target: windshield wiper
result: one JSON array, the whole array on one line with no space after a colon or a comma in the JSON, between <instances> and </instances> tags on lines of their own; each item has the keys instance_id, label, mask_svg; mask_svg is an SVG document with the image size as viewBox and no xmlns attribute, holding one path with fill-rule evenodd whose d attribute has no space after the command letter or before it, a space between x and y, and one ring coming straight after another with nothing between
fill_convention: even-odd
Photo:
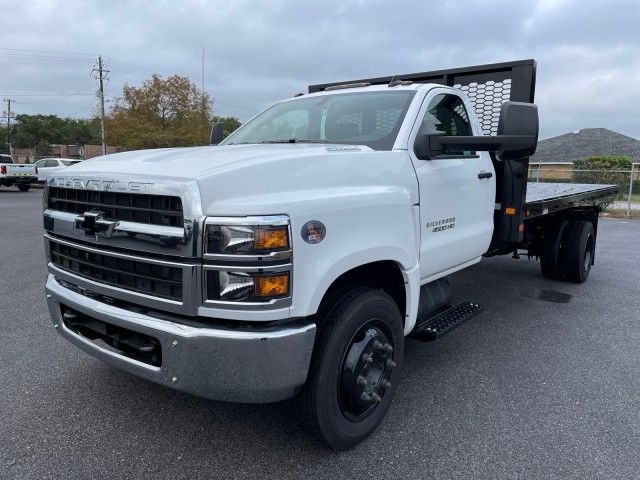
<instances>
[{"instance_id":1,"label":"windshield wiper","mask_svg":"<svg viewBox=\"0 0 640 480\"><path fill-rule=\"evenodd\" d=\"M298 143L331 143L327 140L317 139L301 139L291 138L293 139L271 140L265 140L260 143L267 144L275 144Z\"/></svg>"}]
</instances>

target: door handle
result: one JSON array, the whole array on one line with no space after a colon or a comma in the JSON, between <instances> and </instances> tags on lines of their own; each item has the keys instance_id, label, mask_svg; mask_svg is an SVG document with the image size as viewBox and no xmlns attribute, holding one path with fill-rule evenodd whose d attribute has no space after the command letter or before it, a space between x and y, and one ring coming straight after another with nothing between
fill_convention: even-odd
<instances>
[{"instance_id":1,"label":"door handle","mask_svg":"<svg viewBox=\"0 0 640 480\"><path fill-rule=\"evenodd\" d=\"M483 171L479 173L477 175L479 179L487 179L492 177L493 175L493 173L491 172L487 172Z\"/></svg>"}]
</instances>

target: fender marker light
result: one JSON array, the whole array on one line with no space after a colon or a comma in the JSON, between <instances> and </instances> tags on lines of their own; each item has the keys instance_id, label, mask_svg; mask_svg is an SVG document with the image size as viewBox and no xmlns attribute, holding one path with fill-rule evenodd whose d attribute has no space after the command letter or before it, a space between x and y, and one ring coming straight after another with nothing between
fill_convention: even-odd
<instances>
[{"instance_id":1,"label":"fender marker light","mask_svg":"<svg viewBox=\"0 0 640 480\"><path fill-rule=\"evenodd\" d=\"M515 216L516 214L516 208L512 207L506 207L505 210L505 215L510 216Z\"/></svg>"},{"instance_id":2,"label":"fender marker light","mask_svg":"<svg viewBox=\"0 0 640 480\"><path fill-rule=\"evenodd\" d=\"M326 229L323 223L318 221L309 221L304 224L301 230L301 235L303 239L306 243L312 244L316 244L321 242L325 238L326 234Z\"/></svg>"}]
</instances>

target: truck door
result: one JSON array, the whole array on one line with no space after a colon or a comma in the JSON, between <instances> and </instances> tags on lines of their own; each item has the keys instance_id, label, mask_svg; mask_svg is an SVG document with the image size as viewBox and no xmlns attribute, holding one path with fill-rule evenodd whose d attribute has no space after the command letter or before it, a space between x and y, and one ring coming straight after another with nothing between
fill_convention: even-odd
<instances>
[{"instance_id":1,"label":"truck door","mask_svg":"<svg viewBox=\"0 0 640 480\"><path fill-rule=\"evenodd\" d=\"M420 132L431 130L443 131L447 135L468 135L481 134L477 121L461 98L449 89L436 88L427 94L416 124L410 137L409 151L415 166L419 184L421 230L420 235L421 249L420 254L421 276L424 280L450 273L478 261L489 247L493 229L493 214L495 202L495 172L488 152L461 151L439 156L429 160L417 160L413 151L415 136Z\"/></svg>"}]
</instances>

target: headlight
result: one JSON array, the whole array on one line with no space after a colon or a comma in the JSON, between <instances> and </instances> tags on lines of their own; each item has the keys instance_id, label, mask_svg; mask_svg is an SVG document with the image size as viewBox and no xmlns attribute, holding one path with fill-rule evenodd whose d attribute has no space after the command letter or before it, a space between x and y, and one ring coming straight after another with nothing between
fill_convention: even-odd
<instances>
[{"instance_id":1,"label":"headlight","mask_svg":"<svg viewBox=\"0 0 640 480\"><path fill-rule=\"evenodd\" d=\"M208 217L205 222L203 247L204 259L204 277L206 300L207 305L220 305L224 304L225 308L253 308L257 305L262 305L266 308L275 308L291 305L292 255L289 218L285 215L258 217Z\"/></svg>"},{"instance_id":2,"label":"headlight","mask_svg":"<svg viewBox=\"0 0 640 480\"><path fill-rule=\"evenodd\" d=\"M218 218L207 220L204 246L205 254L216 255L262 255L266 253L286 251L290 249L289 227L287 217L281 216L274 217L249 217L241 219Z\"/></svg>"}]
</instances>

